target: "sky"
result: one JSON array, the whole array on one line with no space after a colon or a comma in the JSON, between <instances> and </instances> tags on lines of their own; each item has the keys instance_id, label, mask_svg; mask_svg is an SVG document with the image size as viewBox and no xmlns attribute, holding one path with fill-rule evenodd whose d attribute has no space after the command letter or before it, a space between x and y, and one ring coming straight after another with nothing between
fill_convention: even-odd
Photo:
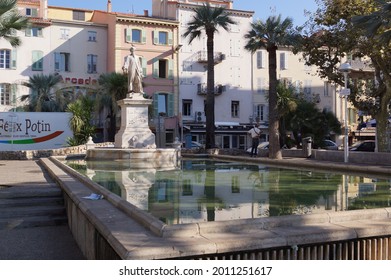
<instances>
[{"instance_id":1,"label":"sky","mask_svg":"<svg viewBox=\"0 0 391 280\"><path fill-rule=\"evenodd\" d=\"M265 20L271 15L277 15L281 14L282 18L291 17L293 20L294 25L302 25L307 19L304 14L304 10L315 11L317 7L315 0L234 0L234 9L250 11L255 11L254 19L260 19ZM152 0L112 0L112 10L116 12L128 12L142 15L145 10L149 10L149 14L151 15ZM106 10L107 0L48 0L49 6L57 6L75 8L82 8L94 10Z\"/></svg>"}]
</instances>

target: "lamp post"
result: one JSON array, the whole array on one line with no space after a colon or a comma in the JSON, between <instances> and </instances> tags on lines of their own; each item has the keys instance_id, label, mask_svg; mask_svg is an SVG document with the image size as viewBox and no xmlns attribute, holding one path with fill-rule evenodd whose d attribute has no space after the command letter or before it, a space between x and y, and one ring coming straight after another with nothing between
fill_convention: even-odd
<instances>
[{"instance_id":1,"label":"lamp post","mask_svg":"<svg viewBox=\"0 0 391 280\"><path fill-rule=\"evenodd\" d=\"M348 115L347 106L347 99L349 94L350 96L350 90L347 86L348 72L349 74L352 68L351 65L347 62L344 63L339 66L339 70L344 76L344 87L345 88L340 91L340 96L345 99L344 110L345 117L344 118L344 127L345 131L344 142L344 162L347 163L348 161L348 132L347 119Z\"/></svg>"}]
</instances>

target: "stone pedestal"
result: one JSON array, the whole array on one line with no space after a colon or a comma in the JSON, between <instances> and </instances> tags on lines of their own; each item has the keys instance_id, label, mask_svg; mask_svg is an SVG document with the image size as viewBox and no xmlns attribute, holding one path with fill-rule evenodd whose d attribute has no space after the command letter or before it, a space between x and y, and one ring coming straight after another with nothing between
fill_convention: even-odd
<instances>
[{"instance_id":1,"label":"stone pedestal","mask_svg":"<svg viewBox=\"0 0 391 280\"><path fill-rule=\"evenodd\" d=\"M115 148L120 148L125 149L129 148L142 149L155 149L156 147L155 136L149 128L148 123L148 106L152 104L152 100L144 98L141 93L135 93L124 99L117 102L121 109L121 128L115 136Z\"/></svg>"}]
</instances>

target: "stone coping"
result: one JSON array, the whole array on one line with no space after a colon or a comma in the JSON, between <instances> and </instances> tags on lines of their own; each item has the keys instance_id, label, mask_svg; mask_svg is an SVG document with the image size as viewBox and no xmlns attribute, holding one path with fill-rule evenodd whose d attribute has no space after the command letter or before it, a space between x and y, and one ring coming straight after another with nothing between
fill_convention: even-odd
<instances>
[{"instance_id":1,"label":"stone coping","mask_svg":"<svg viewBox=\"0 0 391 280\"><path fill-rule=\"evenodd\" d=\"M286 216L228 221L207 222L177 225L167 225L148 213L137 208L121 198L83 176L61 162L60 158L52 157L48 159L41 159L42 163L52 176L88 219L109 243L122 259L164 259L233 252L301 245L346 240L376 236L384 236L391 235L391 208L387 208L318 214L298 216ZM95 201L82 199L83 196L87 196L92 192L104 195L104 199Z\"/></svg>"}]
</instances>

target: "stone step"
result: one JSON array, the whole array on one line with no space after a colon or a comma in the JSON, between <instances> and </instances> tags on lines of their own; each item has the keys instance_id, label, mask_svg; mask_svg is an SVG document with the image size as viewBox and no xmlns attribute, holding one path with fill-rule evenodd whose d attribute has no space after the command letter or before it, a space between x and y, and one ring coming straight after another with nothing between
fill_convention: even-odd
<instances>
[{"instance_id":1,"label":"stone step","mask_svg":"<svg viewBox=\"0 0 391 280\"><path fill-rule=\"evenodd\" d=\"M32 197L45 197L58 196L62 196L62 193L60 188L56 187L38 187L40 188L34 187L9 187L11 188L6 188L0 189L0 199L11 199L15 198Z\"/></svg>"},{"instance_id":2,"label":"stone step","mask_svg":"<svg viewBox=\"0 0 391 280\"><path fill-rule=\"evenodd\" d=\"M39 216L52 217L66 216L66 211L64 205L42 205L44 206L17 207L13 207L1 209L0 214L0 219L16 219L26 217L35 217Z\"/></svg>"},{"instance_id":3,"label":"stone step","mask_svg":"<svg viewBox=\"0 0 391 280\"><path fill-rule=\"evenodd\" d=\"M0 217L0 230L8 230L24 228L40 227L53 226L63 225L67 224L67 218L64 214L59 216L51 217L43 216L25 217L13 218L1 219Z\"/></svg>"},{"instance_id":4,"label":"stone step","mask_svg":"<svg viewBox=\"0 0 391 280\"><path fill-rule=\"evenodd\" d=\"M17 207L43 206L46 205L46 206L51 205L59 205L63 206L64 204L64 200L62 196L50 196L46 197L22 197L12 198L0 199L0 209L6 208Z\"/></svg>"}]
</instances>

